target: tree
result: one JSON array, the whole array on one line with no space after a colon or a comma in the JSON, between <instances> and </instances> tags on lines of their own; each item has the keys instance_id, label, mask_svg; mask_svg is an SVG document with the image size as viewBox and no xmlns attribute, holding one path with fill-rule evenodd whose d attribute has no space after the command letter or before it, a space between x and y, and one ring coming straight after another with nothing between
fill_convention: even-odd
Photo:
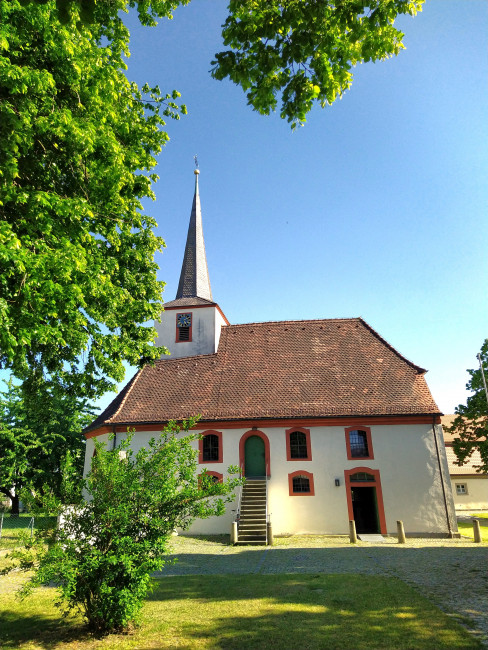
<instances>
[{"instance_id":1,"label":"tree","mask_svg":"<svg viewBox=\"0 0 488 650\"><path fill-rule=\"evenodd\" d=\"M32 461L35 456L43 453L42 446L43 440L39 440L32 430L24 425L23 409L17 394L17 388L10 379L5 392L1 392L0 405L0 492L10 500L13 514L19 514L19 505L20 493L24 486L35 477L35 465Z\"/></svg>"},{"instance_id":2,"label":"tree","mask_svg":"<svg viewBox=\"0 0 488 650\"><path fill-rule=\"evenodd\" d=\"M469 396L465 405L459 405L455 410L456 416L450 427L446 427L446 431L457 436L453 441L453 447L460 466L473 455L473 451L479 451L481 458L481 465L477 466L477 472L488 473L488 406L481 368L468 370L470 378L466 386L467 390L472 391L473 395ZM481 347L480 358L486 373L488 358L488 339L486 339Z\"/></svg>"},{"instance_id":3,"label":"tree","mask_svg":"<svg viewBox=\"0 0 488 650\"><path fill-rule=\"evenodd\" d=\"M304 123L308 112L317 101L322 107L330 105L351 86L353 78L350 69L359 63L382 60L397 54L403 49L403 33L393 26L398 14L414 15L421 10L423 0L348 0L341 2L330 0L231 0L229 6L230 14L223 26L223 43L231 49L216 54L212 74L217 79L229 78L247 92L248 103L257 111L266 115L275 110L281 95L280 116L290 122L293 128Z\"/></svg>"},{"instance_id":4,"label":"tree","mask_svg":"<svg viewBox=\"0 0 488 650\"><path fill-rule=\"evenodd\" d=\"M119 13L136 7L143 25L156 25L156 18L171 17L174 9L190 0L21 0L0 0L0 309L0 363L23 380L33 375L34 383L60 375L62 383L76 387L78 393L94 398L124 378L123 361L139 366L158 357L162 350L154 348L155 329L141 325L160 316L163 283L157 281L154 255L165 243L152 232L156 221L142 212L141 199L153 196L155 157L169 138L163 129L165 117L176 118L187 109L174 103L180 93L161 94L160 88L138 87L124 76L129 37ZM243 88L252 107L265 115L275 109L282 95L281 115L295 127L317 101L322 106L333 103L352 83L351 67L359 63L387 58L403 49L402 34L393 25L398 14L416 14L423 0L231 0L223 32L224 43L229 49L216 54L212 75L217 79L229 78Z\"/></svg>"},{"instance_id":5,"label":"tree","mask_svg":"<svg viewBox=\"0 0 488 650\"><path fill-rule=\"evenodd\" d=\"M64 499L62 481L63 472L68 464L77 477L81 476L84 454L85 440L81 430L93 420L94 411L86 401L69 394L64 386L44 384L36 388L35 401L32 396L26 398L24 385L15 385L12 378L7 382L6 391L0 391L0 491L12 501L12 513L19 514L19 496L22 490L27 488L40 494L51 491L59 498Z\"/></svg>"},{"instance_id":6,"label":"tree","mask_svg":"<svg viewBox=\"0 0 488 650\"><path fill-rule=\"evenodd\" d=\"M141 323L160 317L163 282L157 282L154 255L165 243L152 233L156 221L142 212L141 198L154 196L151 186L157 177L149 171L168 136L162 129L165 116L178 118L177 92L163 96L158 88L139 87L125 78L123 56L127 55L129 34L109 3L103 3L98 12L100 22L81 32L58 23L53 2L22 8L17 1L0 0L0 157L2 161L0 181L0 363L22 379L34 375L34 383L45 377L58 377L90 398L102 393L124 377L123 360L137 366L161 354L152 344L156 332Z\"/></svg>"},{"instance_id":7,"label":"tree","mask_svg":"<svg viewBox=\"0 0 488 650\"><path fill-rule=\"evenodd\" d=\"M230 0L228 17L224 24L222 33L224 44L231 48L215 55L212 73L216 79L229 78L247 92L248 103L257 111L266 115L275 110L280 94L282 103L280 115L291 123L293 128L304 123L308 112L316 101L323 107L331 104L351 87L353 76L350 69L359 63L382 60L397 54L404 48L402 41L404 34L393 26L398 14L416 15L422 8L423 0L293 0ZM156 0L122 0L121 5L138 8L140 20L144 24L154 24L157 17L168 16L168 5L173 9L188 2ZM79 11L81 23L89 25L96 21L97 0L55 0L60 20L67 24L73 12Z\"/></svg>"},{"instance_id":8,"label":"tree","mask_svg":"<svg viewBox=\"0 0 488 650\"><path fill-rule=\"evenodd\" d=\"M229 477L224 482L216 482L207 473L197 477L197 451L193 443L199 436L187 434L195 420L183 423L183 436L175 423L170 423L160 438L151 440L148 447L134 453L130 446L131 435L115 449L108 450L102 443L97 443L91 471L84 482L87 498L85 503L64 512L62 525L59 529L40 531L33 545L11 555L25 569L35 568L35 573L22 592L26 595L36 586L54 582L68 610L80 610L91 628L99 632L124 631L136 621L145 596L151 588L150 574L165 565L164 555L168 553L170 539L175 528L187 528L193 519L223 514L225 501L231 501L234 488L241 483L241 479ZM238 472L238 468L229 468L230 473Z\"/></svg>"}]
</instances>

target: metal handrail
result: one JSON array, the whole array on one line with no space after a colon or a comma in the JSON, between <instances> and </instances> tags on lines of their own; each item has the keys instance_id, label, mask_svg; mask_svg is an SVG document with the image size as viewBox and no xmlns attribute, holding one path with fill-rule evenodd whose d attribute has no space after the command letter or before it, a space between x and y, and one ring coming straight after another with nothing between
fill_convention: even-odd
<instances>
[{"instance_id":1,"label":"metal handrail","mask_svg":"<svg viewBox=\"0 0 488 650\"><path fill-rule=\"evenodd\" d=\"M235 517L235 521L238 522L239 522L240 517L241 503L242 499L243 485L241 485L239 486L240 490L239 493L238 504Z\"/></svg>"},{"instance_id":2,"label":"metal handrail","mask_svg":"<svg viewBox=\"0 0 488 650\"><path fill-rule=\"evenodd\" d=\"M266 537L266 545L268 545L268 524L267 526L268 518L268 483L266 479L265 486L265 517L266 525L265 529Z\"/></svg>"}]
</instances>

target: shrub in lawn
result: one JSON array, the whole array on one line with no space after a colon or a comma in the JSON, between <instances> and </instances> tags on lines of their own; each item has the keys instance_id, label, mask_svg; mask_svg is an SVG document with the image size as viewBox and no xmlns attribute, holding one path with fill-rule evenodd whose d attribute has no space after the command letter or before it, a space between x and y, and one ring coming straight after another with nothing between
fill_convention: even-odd
<instances>
[{"instance_id":1,"label":"shrub in lawn","mask_svg":"<svg viewBox=\"0 0 488 650\"><path fill-rule=\"evenodd\" d=\"M234 488L240 483L240 479L232 476L219 483L207 474L197 476L197 453L193 443L198 436L187 433L195 421L183 422L183 433L175 423L170 423L161 436L136 453L130 448L131 434L114 450L108 450L104 444L97 442L91 470L84 482L86 501L64 511L61 527L37 532L33 540L26 540L26 547L11 554L15 566L25 570L34 569L34 573L21 592L26 596L36 586L54 582L60 592L59 604L69 610L80 609L91 629L102 633L126 630L136 622L145 597L151 587L150 574L164 565L170 537L176 527L187 528L194 519L223 514L226 501L231 501ZM52 499L49 508L61 512L61 505ZM231 474L237 473L237 468L228 468Z\"/></svg>"}]
</instances>

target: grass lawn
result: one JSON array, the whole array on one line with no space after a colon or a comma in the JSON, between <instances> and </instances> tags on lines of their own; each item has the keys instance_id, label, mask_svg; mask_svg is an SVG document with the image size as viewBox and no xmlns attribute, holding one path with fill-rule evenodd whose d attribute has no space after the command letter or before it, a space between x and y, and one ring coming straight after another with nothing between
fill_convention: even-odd
<instances>
[{"instance_id":1,"label":"grass lawn","mask_svg":"<svg viewBox=\"0 0 488 650\"><path fill-rule=\"evenodd\" d=\"M33 518L31 514L10 515L9 513L3 513L2 527L0 539L0 550L5 549L11 549L19 545L22 535L31 535L31 526L33 523L35 529L47 525L52 525L55 521L56 517L37 517Z\"/></svg>"},{"instance_id":2,"label":"grass lawn","mask_svg":"<svg viewBox=\"0 0 488 650\"><path fill-rule=\"evenodd\" d=\"M458 522L458 529L462 536L470 537L472 541L474 538L473 527L472 523L466 522ZM488 543L488 526L480 526L481 535L483 543Z\"/></svg>"},{"instance_id":3,"label":"grass lawn","mask_svg":"<svg viewBox=\"0 0 488 650\"><path fill-rule=\"evenodd\" d=\"M61 617L53 604L54 592L52 588L39 589L27 600L19 602L12 593L12 588L20 579L15 575L0 579L0 622L2 650L21 648L25 650L154 649L158 648L239 649L288 648L342 650L456 650L467 650L481 648L480 644L450 618L404 583L396 579L353 575L265 575L186 576L160 578L144 607L142 626L130 635L114 635L99 639L88 634L79 619Z\"/></svg>"},{"instance_id":4,"label":"grass lawn","mask_svg":"<svg viewBox=\"0 0 488 650\"><path fill-rule=\"evenodd\" d=\"M488 512L473 512L475 513L470 513L470 516L475 517L479 519L488 519Z\"/></svg>"}]
</instances>

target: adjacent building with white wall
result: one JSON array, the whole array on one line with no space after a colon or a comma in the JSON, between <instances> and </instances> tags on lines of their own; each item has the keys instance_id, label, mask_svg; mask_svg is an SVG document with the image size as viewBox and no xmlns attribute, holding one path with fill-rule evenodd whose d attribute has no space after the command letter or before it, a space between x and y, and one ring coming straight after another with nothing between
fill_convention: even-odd
<instances>
[{"instance_id":1,"label":"adjacent building with white wall","mask_svg":"<svg viewBox=\"0 0 488 650\"><path fill-rule=\"evenodd\" d=\"M482 461L479 451L475 450L469 459L468 459L461 465L458 464L457 458L452 445L455 435L447 433L444 428L444 437L453 496L455 507L458 512L467 511L467 512L488 511L488 473L479 473L478 468L482 465ZM455 415L447 415L440 417L443 427L452 425Z\"/></svg>"},{"instance_id":2,"label":"adjacent building with white wall","mask_svg":"<svg viewBox=\"0 0 488 650\"><path fill-rule=\"evenodd\" d=\"M95 436L105 440L113 431L118 442L130 426L136 430L132 443L136 449L144 445L170 420L201 414L196 430L203 435L199 445L199 464L220 481L229 465L238 465L246 478L247 496L236 498L224 517L195 521L191 533L214 534L227 533L238 514L240 541L265 542L265 520L271 521L274 534L313 533L345 534L352 519L359 533L396 534L396 520L403 520L407 535L448 536L458 533L438 408L424 380L425 370L403 357L361 318L268 322L231 325L212 296L206 261L198 183L198 169L186 247L177 297L165 305L161 323L157 323L158 343L171 351L153 366L145 366L86 431L87 441L85 472L90 468Z\"/></svg>"}]
</instances>

